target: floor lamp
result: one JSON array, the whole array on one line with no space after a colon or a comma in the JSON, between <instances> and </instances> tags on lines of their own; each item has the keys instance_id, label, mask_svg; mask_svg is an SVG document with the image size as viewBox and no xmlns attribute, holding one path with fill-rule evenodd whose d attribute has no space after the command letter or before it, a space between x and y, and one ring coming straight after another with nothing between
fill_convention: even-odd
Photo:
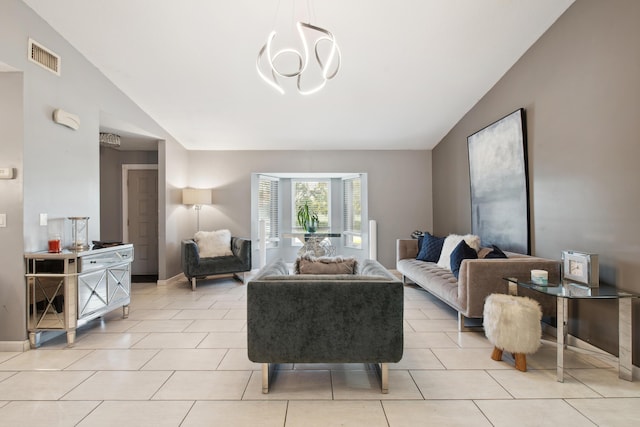
<instances>
[{"instance_id":1,"label":"floor lamp","mask_svg":"<svg viewBox=\"0 0 640 427\"><path fill-rule=\"evenodd\" d=\"M197 213L197 223L196 232L200 230L199 219L200 211L203 205L212 203L211 190L209 189L200 189L186 188L182 190L182 203L186 205L193 205Z\"/></svg>"}]
</instances>

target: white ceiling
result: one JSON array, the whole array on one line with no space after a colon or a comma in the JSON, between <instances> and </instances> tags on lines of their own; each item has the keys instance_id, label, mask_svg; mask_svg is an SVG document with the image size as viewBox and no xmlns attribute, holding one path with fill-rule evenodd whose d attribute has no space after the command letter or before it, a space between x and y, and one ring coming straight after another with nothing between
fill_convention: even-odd
<instances>
[{"instance_id":1,"label":"white ceiling","mask_svg":"<svg viewBox=\"0 0 640 427\"><path fill-rule=\"evenodd\" d=\"M432 149L570 5L574 0L329 0L312 2L303 0L23 0L135 102L189 150L320 149ZM319 93L304 97L291 90L282 96L257 77L255 61L270 31L275 29L283 41L290 32L294 17L307 21L307 3L311 4L311 23L332 31L342 52L341 72Z\"/></svg>"}]
</instances>

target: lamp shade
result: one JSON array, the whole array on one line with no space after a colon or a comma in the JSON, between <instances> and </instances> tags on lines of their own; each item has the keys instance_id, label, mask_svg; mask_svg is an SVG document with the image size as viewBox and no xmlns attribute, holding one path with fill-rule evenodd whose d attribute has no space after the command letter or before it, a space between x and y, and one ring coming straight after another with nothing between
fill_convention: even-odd
<instances>
[{"instance_id":1,"label":"lamp shade","mask_svg":"<svg viewBox=\"0 0 640 427\"><path fill-rule=\"evenodd\" d=\"M211 204L212 202L211 189L200 189L186 188L182 190L182 203L186 205L198 205Z\"/></svg>"}]
</instances>

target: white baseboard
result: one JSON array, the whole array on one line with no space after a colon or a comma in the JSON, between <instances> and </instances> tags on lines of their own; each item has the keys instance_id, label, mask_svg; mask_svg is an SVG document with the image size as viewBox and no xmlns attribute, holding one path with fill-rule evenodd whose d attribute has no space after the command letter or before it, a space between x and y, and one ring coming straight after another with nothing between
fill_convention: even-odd
<instances>
[{"instance_id":1,"label":"white baseboard","mask_svg":"<svg viewBox=\"0 0 640 427\"><path fill-rule=\"evenodd\" d=\"M23 341L0 341L0 352L24 352L30 350L30 344L28 339Z\"/></svg>"},{"instance_id":2,"label":"white baseboard","mask_svg":"<svg viewBox=\"0 0 640 427\"><path fill-rule=\"evenodd\" d=\"M157 286L164 286L176 283L182 281L188 281L188 280L184 274L185 273L180 273L168 279L158 280L157 281Z\"/></svg>"}]
</instances>

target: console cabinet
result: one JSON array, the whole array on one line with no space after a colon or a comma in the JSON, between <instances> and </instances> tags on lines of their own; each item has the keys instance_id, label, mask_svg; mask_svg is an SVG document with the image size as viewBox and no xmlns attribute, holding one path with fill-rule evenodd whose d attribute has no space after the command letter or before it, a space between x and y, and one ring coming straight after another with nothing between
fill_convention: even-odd
<instances>
[{"instance_id":1,"label":"console cabinet","mask_svg":"<svg viewBox=\"0 0 640 427\"><path fill-rule=\"evenodd\" d=\"M131 265L134 254L132 243L105 248L78 252L66 250L60 253L37 252L25 254L27 297L27 326L31 348L35 348L39 343L39 332L50 330L66 330L68 346L74 344L77 327L88 321L101 316L119 307L123 307L123 317L128 317L131 288Z\"/></svg>"}]
</instances>

